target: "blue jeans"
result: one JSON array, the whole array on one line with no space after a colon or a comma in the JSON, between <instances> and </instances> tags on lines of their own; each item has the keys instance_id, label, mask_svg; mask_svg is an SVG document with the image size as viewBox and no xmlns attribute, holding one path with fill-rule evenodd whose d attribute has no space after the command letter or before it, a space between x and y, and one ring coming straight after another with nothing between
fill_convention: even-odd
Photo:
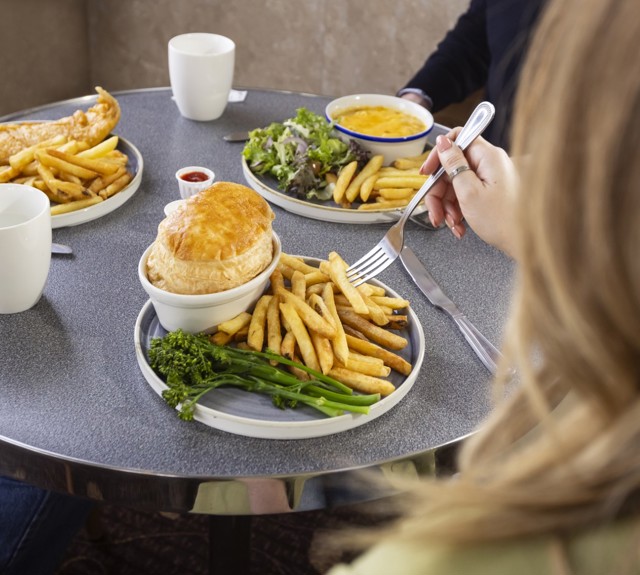
<instances>
[{"instance_id":1,"label":"blue jeans","mask_svg":"<svg viewBox=\"0 0 640 575\"><path fill-rule=\"evenodd\" d=\"M90 501L37 488L15 480L0 477L0 575L50 575L54 573L63 557L67 547L77 532L83 525L92 506Z\"/></svg>"}]
</instances>

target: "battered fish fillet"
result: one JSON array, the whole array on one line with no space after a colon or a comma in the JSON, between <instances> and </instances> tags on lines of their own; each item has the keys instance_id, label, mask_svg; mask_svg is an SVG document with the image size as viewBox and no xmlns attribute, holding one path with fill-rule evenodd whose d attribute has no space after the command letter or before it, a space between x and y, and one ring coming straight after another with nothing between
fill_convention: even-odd
<instances>
[{"instance_id":1,"label":"battered fish fillet","mask_svg":"<svg viewBox=\"0 0 640 575\"><path fill-rule=\"evenodd\" d=\"M116 99L101 87L95 87L98 94L97 103L86 111L78 110L71 116L52 121L32 123L26 122L22 123L0 124L0 165L8 163L9 157L27 147L60 135L65 135L70 140L85 141L92 147L106 138L116 126L120 118L120 108Z\"/></svg>"}]
</instances>

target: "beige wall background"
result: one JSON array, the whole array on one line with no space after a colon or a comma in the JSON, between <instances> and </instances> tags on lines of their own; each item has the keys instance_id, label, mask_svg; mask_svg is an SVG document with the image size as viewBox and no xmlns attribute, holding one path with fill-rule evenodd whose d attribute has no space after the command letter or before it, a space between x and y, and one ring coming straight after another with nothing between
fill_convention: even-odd
<instances>
[{"instance_id":1,"label":"beige wall background","mask_svg":"<svg viewBox=\"0 0 640 575\"><path fill-rule=\"evenodd\" d=\"M167 62L167 42L174 35L186 32L207 31L227 35L237 43L234 86L290 90L333 96L362 92L393 93L407 81L466 7L468 0L246 0L0 0L3 26L0 36L0 116L57 100L91 94L96 84L110 91L169 85Z\"/></svg>"}]
</instances>

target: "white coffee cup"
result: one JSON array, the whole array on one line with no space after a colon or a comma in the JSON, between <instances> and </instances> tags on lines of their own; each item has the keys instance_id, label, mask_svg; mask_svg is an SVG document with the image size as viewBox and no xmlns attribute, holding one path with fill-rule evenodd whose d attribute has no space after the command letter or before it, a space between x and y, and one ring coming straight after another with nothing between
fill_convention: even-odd
<instances>
[{"instance_id":1,"label":"white coffee cup","mask_svg":"<svg viewBox=\"0 0 640 575\"><path fill-rule=\"evenodd\" d=\"M29 186L17 184L0 184L0 313L4 314L21 312L31 308L37 303L44 289L50 268L52 236L50 205L49 199L42 191Z\"/></svg>"},{"instance_id":2,"label":"white coffee cup","mask_svg":"<svg viewBox=\"0 0 640 575\"><path fill-rule=\"evenodd\" d=\"M170 80L174 99L181 114L188 119L203 121L215 120L221 116L224 112L233 83L235 56L235 43L225 36L209 33L188 33L173 37L168 44L168 53Z\"/></svg>"}]
</instances>

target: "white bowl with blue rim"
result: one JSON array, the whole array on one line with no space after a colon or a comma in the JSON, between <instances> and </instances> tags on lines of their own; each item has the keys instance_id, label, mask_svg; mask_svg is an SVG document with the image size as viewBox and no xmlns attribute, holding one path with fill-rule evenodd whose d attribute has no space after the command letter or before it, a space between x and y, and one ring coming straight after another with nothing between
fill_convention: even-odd
<instances>
[{"instance_id":1,"label":"white bowl with blue rim","mask_svg":"<svg viewBox=\"0 0 640 575\"><path fill-rule=\"evenodd\" d=\"M375 155L383 155L385 159L384 164L388 165L399 158L418 156L424 151L428 136L434 125L434 119L432 115L426 108L412 101L394 96L378 94L357 94L340 97L330 102L325 109L325 114L328 121L333 122L337 131L346 138L350 138L356 141L365 149ZM354 108L368 106L381 106L391 108L413 116L419 120L424 125L424 129L411 135L394 137L373 136L356 132L335 122L336 118L345 111Z\"/></svg>"}]
</instances>

